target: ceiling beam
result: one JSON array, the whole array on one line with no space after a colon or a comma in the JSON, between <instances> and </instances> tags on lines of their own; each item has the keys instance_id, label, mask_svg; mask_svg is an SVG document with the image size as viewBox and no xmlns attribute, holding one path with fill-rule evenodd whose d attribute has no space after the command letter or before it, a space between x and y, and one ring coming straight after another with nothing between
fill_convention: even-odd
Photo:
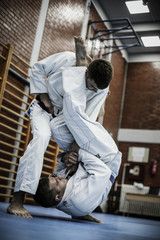
<instances>
[{"instance_id":1,"label":"ceiling beam","mask_svg":"<svg viewBox=\"0 0 160 240\"><path fill-rule=\"evenodd\" d=\"M159 62L160 56L160 54L156 54L156 53L154 54L150 53L146 54L142 54L138 53L139 54L130 54L128 57L128 63L141 62Z\"/></svg>"},{"instance_id":2,"label":"ceiling beam","mask_svg":"<svg viewBox=\"0 0 160 240\"><path fill-rule=\"evenodd\" d=\"M160 33L160 23L140 23L136 24L132 24L132 26L135 32L139 33L142 32L140 33L148 32L152 32L156 31L155 32L159 31ZM122 30L118 33L122 35L122 34L126 33L130 33L133 31L130 29L126 30L128 29L124 30ZM120 26L121 25L116 25L116 27Z\"/></svg>"},{"instance_id":3,"label":"ceiling beam","mask_svg":"<svg viewBox=\"0 0 160 240\"><path fill-rule=\"evenodd\" d=\"M140 23L136 24L132 24L133 27L136 32L140 32L153 31L160 31L160 23Z\"/></svg>"}]
</instances>

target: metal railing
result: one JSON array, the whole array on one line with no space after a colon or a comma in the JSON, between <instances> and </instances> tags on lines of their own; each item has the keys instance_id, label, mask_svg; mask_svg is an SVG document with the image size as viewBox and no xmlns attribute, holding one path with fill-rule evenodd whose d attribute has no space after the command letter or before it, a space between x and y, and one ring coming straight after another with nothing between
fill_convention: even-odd
<instances>
[{"instance_id":1,"label":"metal railing","mask_svg":"<svg viewBox=\"0 0 160 240\"><path fill-rule=\"evenodd\" d=\"M115 19L97 21L94 21L90 20L88 26L88 30L87 39L93 42L92 46L93 44L92 48L96 48L94 42L98 39L101 44L101 46L100 46L98 51L102 52L102 42L103 44L103 48L102 57L116 52L119 51L133 47L138 47L142 45L142 44L130 21L128 18L119 18ZM105 26L105 24L108 24L108 27Z\"/></svg>"}]
</instances>

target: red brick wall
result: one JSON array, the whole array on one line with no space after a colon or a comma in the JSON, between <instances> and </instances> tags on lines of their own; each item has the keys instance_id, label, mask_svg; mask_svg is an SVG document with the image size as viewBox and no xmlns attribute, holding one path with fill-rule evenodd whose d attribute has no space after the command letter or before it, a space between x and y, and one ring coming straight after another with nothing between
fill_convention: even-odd
<instances>
[{"instance_id":1,"label":"red brick wall","mask_svg":"<svg viewBox=\"0 0 160 240\"><path fill-rule=\"evenodd\" d=\"M120 52L119 52L112 54L112 60L111 62L114 68L114 75L112 80L110 84L110 89L111 93L109 97L107 98L105 108L104 122L103 123L104 127L110 132L111 132L113 137L116 142L117 140L117 135L119 127L120 121L120 115L122 98L123 86L124 82L125 64L126 64L124 59L122 57Z\"/></svg>"},{"instance_id":2,"label":"red brick wall","mask_svg":"<svg viewBox=\"0 0 160 240\"><path fill-rule=\"evenodd\" d=\"M41 5L42 0L23 0L19 1L11 0L0 0L0 26L1 42L5 44L12 44L14 47L16 53L24 59L29 62L33 46ZM63 0L50 0L44 32L42 42L39 59L44 58L54 53L67 50L74 51L74 35L80 35L81 31L82 24L84 16L85 4L85 0L80 1L76 0L67 1Z\"/></svg>"},{"instance_id":3,"label":"red brick wall","mask_svg":"<svg viewBox=\"0 0 160 240\"><path fill-rule=\"evenodd\" d=\"M30 58L32 50L35 34L36 29L41 5L41 0L23 0L19 1L11 0L1 0L0 3L0 34L1 36L0 41L5 44L12 44L14 47L16 53L21 57L28 62L30 61Z\"/></svg>"},{"instance_id":4,"label":"red brick wall","mask_svg":"<svg viewBox=\"0 0 160 240\"><path fill-rule=\"evenodd\" d=\"M160 77L160 62L155 62L151 63L132 63L128 64L128 68L127 81L125 97L122 122L121 128L143 129L149 129L156 130L160 129L160 81L159 83Z\"/></svg>"},{"instance_id":5,"label":"red brick wall","mask_svg":"<svg viewBox=\"0 0 160 240\"><path fill-rule=\"evenodd\" d=\"M85 6L85 0L80 1L76 0L72 0L68 1L64 0L58 1L60 0L50 0L47 17L44 31L40 54L39 59L42 59L48 56L57 52L66 51L75 51L74 44L74 36L79 36L81 32L81 29L84 16Z\"/></svg>"},{"instance_id":6,"label":"red brick wall","mask_svg":"<svg viewBox=\"0 0 160 240\"><path fill-rule=\"evenodd\" d=\"M152 63L132 63L128 64L128 70L126 88L121 128L137 129L158 130L160 129L160 86L159 82L160 76L160 62L154 62ZM160 144L130 143L124 142L119 144L120 151L123 153L123 163L126 163L127 161L128 151L129 147L133 146L142 147L147 147L150 149L149 156L149 162L145 164L145 175L143 181L144 185L155 187L160 187L160 163L158 162L157 176L151 176L151 167L153 158L160 161ZM126 175L125 183L134 183L128 177L128 175ZM119 181L120 181L122 174L122 170L123 164L122 165L120 172Z\"/></svg>"}]
</instances>

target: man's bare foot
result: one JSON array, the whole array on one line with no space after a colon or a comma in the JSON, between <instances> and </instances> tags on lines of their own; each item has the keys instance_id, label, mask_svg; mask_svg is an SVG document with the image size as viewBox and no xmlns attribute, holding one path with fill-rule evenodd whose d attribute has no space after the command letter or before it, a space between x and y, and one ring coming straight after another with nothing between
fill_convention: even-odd
<instances>
[{"instance_id":1,"label":"man's bare foot","mask_svg":"<svg viewBox=\"0 0 160 240\"><path fill-rule=\"evenodd\" d=\"M32 217L28 211L23 207L24 206L18 203L11 203L7 209L7 211L8 213L16 215L25 217L29 218L33 218Z\"/></svg>"},{"instance_id":2,"label":"man's bare foot","mask_svg":"<svg viewBox=\"0 0 160 240\"><path fill-rule=\"evenodd\" d=\"M82 220L95 222L100 223L104 223L102 221L90 214L87 215L79 217L72 216L73 219L77 219Z\"/></svg>"},{"instance_id":3,"label":"man's bare foot","mask_svg":"<svg viewBox=\"0 0 160 240\"><path fill-rule=\"evenodd\" d=\"M76 66L88 66L88 65L92 60L88 54L87 54L85 46L85 43L82 37L76 37L75 35L74 40L75 38L75 42L76 58Z\"/></svg>"},{"instance_id":4,"label":"man's bare foot","mask_svg":"<svg viewBox=\"0 0 160 240\"><path fill-rule=\"evenodd\" d=\"M25 194L23 191L19 191L19 192L14 193L14 195L10 205L8 206L7 211L8 213L16 215L25 217L29 218L33 218L32 217L28 211L23 207L24 198Z\"/></svg>"}]
</instances>

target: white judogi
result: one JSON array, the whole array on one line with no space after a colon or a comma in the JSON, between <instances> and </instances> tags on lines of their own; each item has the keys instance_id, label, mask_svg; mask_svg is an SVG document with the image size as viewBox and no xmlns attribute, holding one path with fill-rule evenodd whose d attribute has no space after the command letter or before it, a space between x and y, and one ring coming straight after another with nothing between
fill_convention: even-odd
<instances>
[{"instance_id":1,"label":"white judogi","mask_svg":"<svg viewBox=\"0 0 160 240\"><path fill-rule=\"evenodd\" d=\"M42 109L38 104L37 100L33 100L30 106L29 110L29 114L31 121L31 126L32 130L33 138L29 144L24 154L21 158L17 174L16 182L14 191L16 192L21 190L28 193L35 194L38 184L43 164L43 157L51 137L55 138L58 144L60 144L61 149L65 151L73 140L73 138L67 128L64 120L63 113L63 100L64 92L62 78L62 72L69 67L75 66L75 54L71 52L63 52L51 56L35 64L32 69L30 82L31 94L48 93L54 107L54 114L60 117L52 119L52 116ZM85 111L91 119L95 120L99 112L101 106L105 100L108 90L108 88L104 90L100 90L96 93L89 90L85 86L86 98L86 107ZM74 69L77 79L85 85L85 75L86 67L75 67ZM68 81L69 86L73 85L74 78L73 78ZM61 128L58 129L58 125L62 127L63 131L61 133ZM68 72L66 72L66 78L68 78ZM65 75L63 73L63 78ZM45 76L48 75L48 78ZM60 140L63 138L63 141Z\"/></svg>"},{"instance_id":2,"label":"white judogi","mask_svg":"<svg viewBox=\"0 0 160 240\"><path fill-rule=\"evenodd\" d=\"M121 155L114 141L108 132L97 122L92 121L85 113L84 111L86 107L85 94L85 88L81 82L75 80L73 84L69 90L67 82L70 80L65 78L68 71L68 76L74 77L74 73L72 74L73 69L72 68L64 70L63 85L65 93L63 100L63 107L64 118L68 127L76 141L81 148L79 152L79 166L76 172L69 180L63 197L60 203L55 207L62 211L73 216L83 216L90 213L105 200L109 192L113 182L117 175L120 167L121 159ZM64 164L60 162L61 154L58 158L59 162L56 173L64 177ZM78 92L81 88L81 94Z\"/></svg>"},{"instance_id":3,"label":"white judogi","mask_svg":"<svg viewBox=\"0 0 160 240\"><path fill-rule=\"evenodd\" d=\"M83 216L88 214L94 211L96 207L98 207L107 197L112 185L112 172L110 168L100 159L93 155L81 149L79 151L79 160L80 162L77 170L75 174L68 180L65 192L61 201L56 207L58 209L72 216ZM116 171L120 170L119 169L121 158L121 153L118 151L115 157L112 162L116 167ZM61 171L56 171L57 174L61 175Z\"/></svg>"},{"instance_id":4,"label":"white judogi","mask_svg":"<svg viewBox=\"0 0 160 240\"><path fill-rule=\"evenodd\" d=\"M63 85L62 80L62 73L66 68L75 66L76 61L75 58L75 54L72 52L61 52L63 53L58 53L36 63L33 67L31 72L30 89L31 94L48 93L50 99L54 107L55 114L63 109L63 99L64 91L62 85ZM98 114L100 109L106 97L109 88L102 90L100 90L96 93L85 88L86 93L87 105L87 114L92 120L96 120ZM74 76L81 82L85 85L86 84L85 77L86 67L75 67L71 74L74 72ZM66 79L68 78L67 84L69 89L74 82L74 77L71 77L69 71L66 71L64 75ZM48 78L45 77L48 76Z\"/></svg>"}]
</instances>

